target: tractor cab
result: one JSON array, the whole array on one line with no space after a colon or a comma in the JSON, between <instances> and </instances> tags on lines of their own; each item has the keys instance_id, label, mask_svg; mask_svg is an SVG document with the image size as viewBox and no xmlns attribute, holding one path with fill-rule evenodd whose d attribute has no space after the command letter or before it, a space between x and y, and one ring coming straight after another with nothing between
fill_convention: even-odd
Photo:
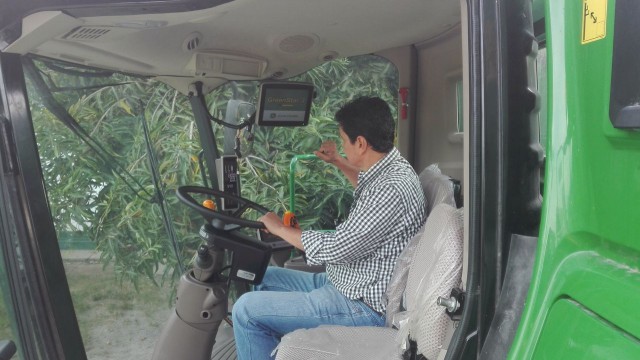
<instances>
[{"instance_id":1,"label":"tractor cab","mask_svg":"<svg viewBox=\"0 0 640 360\"><path fill-rule=\"evenodd\" d=\"M396 124L394 145L419 176L430 213L422 229L399 256L386 295L386 327L316 328L286 333L274 359L330 358L529 359L553 358L634 359L640 356L639 268L640 136L638 63L640 59L639 5L634 0L393 0L305 1L293 0L0 0L0 341L0 359L236 359L231 314L236 300L260 282L269 265L318 272L324 268L306 263L304 254L283 240L265 233L259 217L273 211L289 226L332 232L348 216L354 188L339 170L312 155L325 140L339 142L335 111L359 96L379 96L389 105Z\"/></svg>"}]
</instances>

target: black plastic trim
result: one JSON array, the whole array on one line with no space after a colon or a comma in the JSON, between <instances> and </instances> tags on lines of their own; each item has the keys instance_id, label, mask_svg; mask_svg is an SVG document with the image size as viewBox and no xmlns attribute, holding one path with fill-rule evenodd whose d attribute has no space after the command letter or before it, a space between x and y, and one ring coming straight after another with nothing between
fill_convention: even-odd
<instances>
[{"instance_id":1,"label":"black plastic trim","mask_svg":"<svg viewBox=\"0 0 640 360\"><path fill-rule=\"evenodd\" d=\"M540 48L546 47L546 18L542 18L534 22L533 26L534 30L534 34L538 42Z\"/></svg>"},{"instance_id":2,"label":"black plastic trim","mask_svg":"<svg viewBox=\"0 0 640 360\"><path fill-rule=\"evenodd\" d=\"M506 132L505 136L507 145L505 154L507 170L506 225L507 234L502 240L507 250L511 234L519 234L537 237L541 218L542 198L540 191L540 173L544 160L544 152L540 144L538 111L541 97L537 91L536 62L538 51L538 43L534 35L531 5L531 0L512 0L507 2L505 18L507 27L506 37L507 43L507 76L505 80L508 88ZM506 266L506 257L503 265Z\"/></svg>"},{"instance_id":3,"label":"black plastic trim","mask_svg":"<svg viewBox=\"0 0 640 360\"><path fill-rule=\"evenodd\" d=\"M533 28L531 0L502 0L493 8L490 4L486 9L489 14L494 8L498 19L496 28L497 48L495 62L484 60L485 95L494 90L497 97L485 96L484 141L484 177L482 235L481 293L479 311L480 317L478 329L479 342L482 348L480 359L498 359L507 354L518 326L520 314L511 314L515 318L505 319L507 310L501 306L522 309L528 289L528 281L517 284L505 284L505 278L513 276L508 268L513 234L537 237L541 218L540 170L543 164L544 154L539 142L539 126L538 121L539 95L536 89L535 63L538 47ZM516 298L504 298L512 295L513 289L519 285L520 296ZM501 328L499 332L491 330L497 327Z\"/></svg>"},{"instance_id":4,"label":"black plastic trim","mask_svg":"<svg viewBox=\"0 0 640 360\"><path fill-rule=\"evenodd\" d=\"M496 303L499 295L503 270L502 265L504 256L502 242L504 235L506 188L507 183L506 160L507 145L506 136L506 120L508 91L506 81L508 74L506 55L506 28L505 19L506 11L504 3L509 1L483 1L481 7L481 32L482 50L481 57L482 75L482 111L480 120L483 131L477 151L481 152L481 188L479 217L481 222L479 229L479 279L480 294L478 301L478 345L482 347L494 315Z\"/></svg>"},{"instance_id":5,"label":"black plastic trim","mask_svg":"<svg viewBox=\"0 0 640 360\"><path fill-rule=\"evenodd\" d=\"M502 292L511 242L511 234L517 233L537 237L541 210L540 174L543 158L539 141L537 112L539 100L535 88L535 72L532 72L538 43L533 35L530 0L468 0L469 28L470 94L469 157L470 161L469 198L466 203L469 209L469 257L467 284L467 301L461 321L452 339L446 359L474 359L481 356L481 348L493 341L489 333Z\"/></svg>"},{"instance_id":6,"label":"black plastic trim","mask_svg":"<svg viewBox=\"0 0 640 360\"><path fill-rule=\"evenodd\" d=\"M16 346L14 342L10 340L4 340L0 341L0 360L7 360L11 359L16 352L17 350Z\"/></svg>"},{"instance_id":7,"label":"black plastic trim","mask_svg":"<svg viewBox=\"0 0 640 360\"><path fill-rule=\"evenodd\" d=\"M2 169L4 174L13 174L17 173L18 168L16 162L15 156L12 150L15 148L12 137L10 136L11 132L12 134L10 122L5 116L0 114L0 144L2 147L0 154L2 158L2 162L4 165Z\"/></svg>"},{"instance_id":8,"label":"black plastic trim","mask_svg":"<svg viewBox=\"0 0 640 360\"><path fill-rule=\"evenodd\" d=\"M198 82L195 85L195 91L189 94L189 99L198 131L200 141L203 151L203 155L208 172L212 189L219 189L215 160L219 158L220 156L216 140L211 123L202 88L202 83ZM217 203L218 208L222 208L220 203Z\"/></svg>"},{"instance_id":9,"label":"black plastic trim","mask_svg":"<svg viewBox=\"0 0 640 360\"><path fill-rule=\"evenodd\" d=\"M538 238L514 234L511 238L511 248L501 295L497 306L497 310L487 336L487 340L482 349L481 359L506 359L518 327L528 292L535 260Z\"/></svg>"}]
</instances>

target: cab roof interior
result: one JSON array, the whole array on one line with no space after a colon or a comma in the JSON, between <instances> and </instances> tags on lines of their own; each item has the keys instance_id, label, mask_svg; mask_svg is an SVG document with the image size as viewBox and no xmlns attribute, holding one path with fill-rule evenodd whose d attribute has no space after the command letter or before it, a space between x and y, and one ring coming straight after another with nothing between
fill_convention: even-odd
<instances>
[{"instance_id":1,"label":"cab roof interior","mask_svg":"<svg viewBox=\"0 0 640 360\"><path fill-rule=\"evenodd\" d=\"M13 22L0 18L0 46L3 52L38 55L83 65L103 68L147 76L155 76L184 92L196 80L203 81L206 92L229 80L248 80L291 77L324 62L336 58L377 52L386 49L420 43L449 32L460 24L460 0L334 0L312 1L288 0L253 0L209 1L199 9L184 11L184 7L165 7L156 11L150 7L142 11L140 6L150 0L122 2L117 8L113 6L114 0L85 1L79 0L68 1L52 0L44 8L41 1L23 0L22 13L15 12ZM20 30L13 40L6 34L11 24ZM1 9L16 0L0 0ZM196 2L203 5L203 0L174 0L173 2ZM105 4L118 11L104 12Z\"/></svg>"}]
</instances>

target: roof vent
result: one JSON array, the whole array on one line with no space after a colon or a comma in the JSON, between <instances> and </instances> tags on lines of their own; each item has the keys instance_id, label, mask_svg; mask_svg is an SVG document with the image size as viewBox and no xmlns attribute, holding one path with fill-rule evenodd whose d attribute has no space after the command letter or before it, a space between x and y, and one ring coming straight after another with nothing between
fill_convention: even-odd
<instances>
[{"instance_id":1,"label":"roof vent","mask_svg":"<svg viewBox=\"0 0 640 360\"><path fill-rule=\"evenodd\" d=\"M316 36L312 34L308 35L295 35L287 36L283 38L279 41L279 48L282 52L289 53L299 53L307 51L312 48L316 45L318 41Z\"/></svg>"},{"instance_id":2,"label":"roof vent","mask_svg":"<svg viewBox=\"0 0 640 360\"><path fill-rule=\"evenodd\" d=\"M64 34L63 39L72 40L80 40L84 41L91 40L95 40L100 38L108 34L112 30L110 27L98 26L83 26L75 28L65 35Z\"/></svg>"},{"instance_id":3,"label":"roof vent","mask_svg":"<svg viewBox=\"0 0 640 360\"><path fill-rule=\"evenodd\" d=\"M320 56L320 60L323 61L328 62L334 60L338 57L338 53L333 51L330 51L325 53Z\"/></svg>"},{"instance_id":4,"label":"roof vent","mask_svg":"<svg viewBox=\"0 0 640 360\"><path fill-rule=\"evenodd\" d=\"M192 52L200 47L202 40L202 34L198 32L195 32L188 35L183 42L182 47L183 51L186 52Z\"/></svg>"},{"instance_id":5,"label":"roof vent","mask_svg":"<svg viewBox=\"0 0 640 360\"><path fill-rule=\"evenodd\" d=\"M280 69L276 71L271 75L271 78L275 79L279 79L283 77L287 72L287 70L285 69Z\"/></svg>"}]
</instances>

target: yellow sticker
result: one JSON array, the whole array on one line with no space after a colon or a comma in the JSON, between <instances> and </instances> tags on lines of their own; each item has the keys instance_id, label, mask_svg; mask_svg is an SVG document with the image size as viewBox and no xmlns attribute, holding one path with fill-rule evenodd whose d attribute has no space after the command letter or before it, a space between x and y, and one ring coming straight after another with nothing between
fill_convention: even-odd
<instances>
[{"instance_id":1,"label":"yellow sticker","mask_svg":"<svg viewBox=\"0 0 640 360\"><path fill-rule=\"evenodd\" d=\"M607 0L583 0L582 38L580 43L585 44L605 38L606 32Z\"/></svg>"}]
</instances>

